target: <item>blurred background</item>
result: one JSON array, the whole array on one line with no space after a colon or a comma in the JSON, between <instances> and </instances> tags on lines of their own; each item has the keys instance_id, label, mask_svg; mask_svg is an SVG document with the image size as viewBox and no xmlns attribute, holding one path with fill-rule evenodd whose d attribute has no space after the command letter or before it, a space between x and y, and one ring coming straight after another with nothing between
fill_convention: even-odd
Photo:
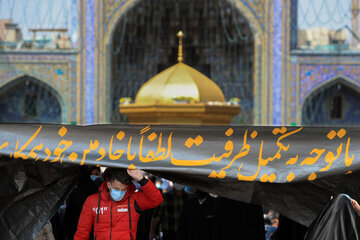
<instances>
[{"instance_id":1,"label":"blurred background","mask_svg":"<svg viewBox=\"0 0 360 240\"><path fill-rule=\"evenodd\" d=\"M179 40L176 34L181 30L184 34L182 41L184 63L205 75L221 89L224 100L211 100L211 91L206 84L196 86L198 92L208 92L207 97L182 93L190 86L180 79L170 87L180 90L173 96L166 96L173 102L165 104L186 107L201 106L214 105L222 106L235 105L240 109L231 116L231 124L254 125L355 125L360 122L360 63L359 0L353 0L191 0L0 0L0 122L44 122L74 124L115 123L132 123L127 113L120 112L121 106L131 104L138 108L136 96L143 85L162 71L177 63ZM157 96L147 96L147 100L154 105L162 105ZM159 83L153 83L153 89L157 88ZM179 99L187 100L177 105ZM178 120L178 124L187 123Z\"/></svg>"}]
</instances>

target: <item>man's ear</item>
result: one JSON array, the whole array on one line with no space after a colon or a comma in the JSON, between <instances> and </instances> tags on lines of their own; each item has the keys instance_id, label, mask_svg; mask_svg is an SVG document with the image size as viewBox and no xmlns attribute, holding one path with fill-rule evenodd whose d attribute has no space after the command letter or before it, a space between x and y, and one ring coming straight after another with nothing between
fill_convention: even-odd
<instances>
[{"instance_id":1,"label":"man's ear","mask_svg":"<svg viewBox=\"0 0 360 240\"><path fill-rule=\"evenodd\" d=\"M111 185L109 181L107 183L107 187L109 190Z\"/></svg>"}]
</instances>

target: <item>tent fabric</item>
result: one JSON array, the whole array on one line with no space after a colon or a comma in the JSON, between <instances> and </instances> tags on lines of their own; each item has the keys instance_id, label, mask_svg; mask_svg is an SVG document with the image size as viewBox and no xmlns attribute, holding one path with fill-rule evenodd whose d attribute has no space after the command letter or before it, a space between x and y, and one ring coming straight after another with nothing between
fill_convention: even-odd
<instances>
[{"instance_id":1,"label":"tent fabric","mask_svg":"<svg viewBox=\"0 0 360 240\"><path fill-rule=\"evenodd\" d=\"M332 199L325 207L321 213L313 222L310 226L306 235L305 240L360 240L360 223L359 218L353 209L352 205L348 197L343 194L340 194Z\"/></svg>"},{"instance_id":2,"label":"tent fabric","mask_svg":"<svg viewBox=\"0 0 360 240\"><path fill-rule=\"evenodd\" d=\"M6 159L2 158L0 166L0 239L14 239L31 240L36 236L65 200L68 194L75 185L78 174L78 167L66 165L53 164L19 160Z\"/></svg>"}]
</instances>

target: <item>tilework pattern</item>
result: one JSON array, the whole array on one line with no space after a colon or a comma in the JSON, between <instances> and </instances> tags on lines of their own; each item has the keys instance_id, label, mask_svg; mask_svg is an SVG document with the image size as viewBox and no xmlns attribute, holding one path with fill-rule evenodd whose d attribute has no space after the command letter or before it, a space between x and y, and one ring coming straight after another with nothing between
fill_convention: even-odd
<instances>
[{"instance_id":1,"label":"tilework pattern","mask_svg":"<svg viewBox=\"0 0 360 240\"><path fill-rule=\"evenodd\" d=\"M69 114L67 121L76 121L76 91L77 86L76 75L76 59L77 53L53 53L47 54L32 52L20 52L12 52L4 54L0 54L0 82L1 86L14 79L20 76L28 74L48 84L61 93L62 98L66 100L65 108L68 108ZM337 77L344 77L355 84L360 85L360 56L355 54L350 56L329 56L325 55L297 56L292 56L291 71L291 93L290 114L290 118L288 123L299 122L299 117L304 99L312 90ZM85 81L86 85L85 99L86 123L94 123L94 107L97 101L94 97L95 87L95 66L94 55L96 43L95 36L95 18L97 9L95 9L95 0L85 0L86 26L84 39L86 44L86 68ZM273 40L272 45L274 49L272 57L274 63L281 62L283 49L289 46L282 46L281 38L284 35L281 21L283 4L283 0L273 0L273 27L271 30L274 34L267 36ZM272 98L274 103L273 110L273 123L277 124L282 122L280 117L282 113L281 104L281 90L282 68L281 64L274 64L271 72L273 79L271 87L274 89ZM106 0L103 2L104 12L104 25L102 26L105 31L113 15L128 1L124 0ZM264 11L264 0L241 0L256 16L260 22L264 23L263 19ZM79 21L79 17L74 16L73 21L74 27ZM77 5L77 1L73 0L73 6Z\"/></svg>"},{"instance_id":2,"label":"tilework pattern","mask_svg":"<svg viewBox=\"0 0 360 240\"><path fill-rule=\"evenodd\" d=\"M291 77L292 81L291 82L291 86L290 111L290 119L288 120L290 124L295 124L297 121L297 83L296 79L297 69L297 65L292 62L291 65Z\"/></svg>"},{"instance_id":3,"label":"tilework pattern","mask_svg":"<svg viewBox=\"0 0 360 240\"><path fill-rule=\"evenodd\" d=\"M282 72L282 37L283 39L282 26L283 26L282 21L283 0L274 0L273 3L273 87L273 125L280 125L282 124L281 120L282 114Z\"/></svg>"},{"instance_id":4,"label":"tilework pattern","mask_svg":"<svg viewBox=\"0 0 360 240\"><path fill-rule=\"evenodd\" d=\"M79 22L79 11L77 11L79 7L78 4L79 0L71 0L71 12L70 10L71 16L70 31L70 35L72 42L73 45L71 46L74 48L78 48L79 46L79 29L80 31Z\"/></svg>"},{"instance_id":5,"label":"tilework pattern","mask_svg":"<svg viewBox=\"0 0 360 240\"><path fill-rule=\"evenodd\" d=\"M88 124L93 124L95 115L94 116L95 98L95 41L96 37L95 22L95 0L86 0L86 38L85 42L86 42L85 46L86 50L86 65L85 88L85 102L86 106L85 109L86 113L85 114L86 118L85 123Z\"/></svg>"},{"instance_id":6,"label":"tilework pattern","mask_svg":"<svg viewBox=\"0 0 360 240\"><path fill-rule=\"evenodd\" d=\"M262 29L264 30L265 18L265 0L242 0L240 1L244 3L244 5L248 7L250 11L254 14L256 18L259 22Z\"/></svg>"},{"instance_id":7,"label":"tilework pattern","mask_svg":"<svg viewBox=\"0 0 360 240\"><path fill-rule=\"evenodd\" d=\"M104 0L103 2L104 16L104 30L106 30L110 21L117 11L122 7L124 3L128 2L128 0ZM262 28L264 29L265 4L265 0L240 0L242 2L247 6L256 17L258 20Z\"/></svg>"},{"instance_id":8,"label":"tilework pattern","mask_svg":"<svg viewBox=\"0 0 360 240\"><path fill-rule=\"evenodd\" d=\"M76 89L77 85L76 78L76 53L66 54L63 53L59 54L53 53L41 54L21 51L21 52L4 53L0 54L0 88L11 81L25 75L31 76L47 84L57 91L62 98L63 106L63 112L67 112L69 114L63 118L63 122L68 123L76 120Z\"/></svg>"},{"instance_id":9,"label":"tilework pattern","mask_svg":"<svg viewBox=\"0 0 360 240\"><path fill-rule=\"evenodd\" d=\"M360 87L360 55L344 56L334 56L322 55L307 56L293 57L291 68L292 72L292 86L291 97L292 101L291 106L291 121L295 122L298 117L297 123L300 124L301 108L307 96L316 89L325 85L333 80L335 80L339 77L343 78Z\"/></svg>"},{"instance_id":10,"label":"tilework pattern","mask_svg":"<svg viewBox=\"0 0 360 240\"><path fill-rule=\"evenodd\" d=\"M320 65L302 64L300 67L300 105L304 100L305 96L307 96L313 89L326 82L339 76L343 76L354 81L358 84L360 84L360 63L358 64L326 64Z\"/></svg>"},{"instance_id":11,"label":"tilework pattern","mask_svg":"<svg viewBox=\"0 0 360 240\"><path fill-rule=\"evenodd\" d=\"M115 14L123 5L123 4L127 2L129 0L105 0L103 1L104 17L104 30L106 30L110 21Z\"/></svg>"}]
</instances>

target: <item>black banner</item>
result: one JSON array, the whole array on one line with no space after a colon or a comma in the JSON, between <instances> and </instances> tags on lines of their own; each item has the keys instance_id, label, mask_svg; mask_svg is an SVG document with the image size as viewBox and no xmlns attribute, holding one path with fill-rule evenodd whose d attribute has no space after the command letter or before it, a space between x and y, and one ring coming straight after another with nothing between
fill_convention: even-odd
<instances>
[{"instance_id":1,"label":"black banner","mask_svg":"<svg viewBox=\"0 0 360 240\"><path fill-rule=\"evenodd\" d=\"M358 185L359 180L360 156L358 147L360 142L360 128L350 127L303 127L209 126L150 126L128 125L103 125L81 126L22 124L1 124L0 129L0 154L6 158L61 164L67 163L79 165L96 165L111 167L138 168L166 178L226 197L250 203L263 204L305 225L310 224L332 194L345 192L357 199L360 192Z\"/></svg>"}]
</instances>

